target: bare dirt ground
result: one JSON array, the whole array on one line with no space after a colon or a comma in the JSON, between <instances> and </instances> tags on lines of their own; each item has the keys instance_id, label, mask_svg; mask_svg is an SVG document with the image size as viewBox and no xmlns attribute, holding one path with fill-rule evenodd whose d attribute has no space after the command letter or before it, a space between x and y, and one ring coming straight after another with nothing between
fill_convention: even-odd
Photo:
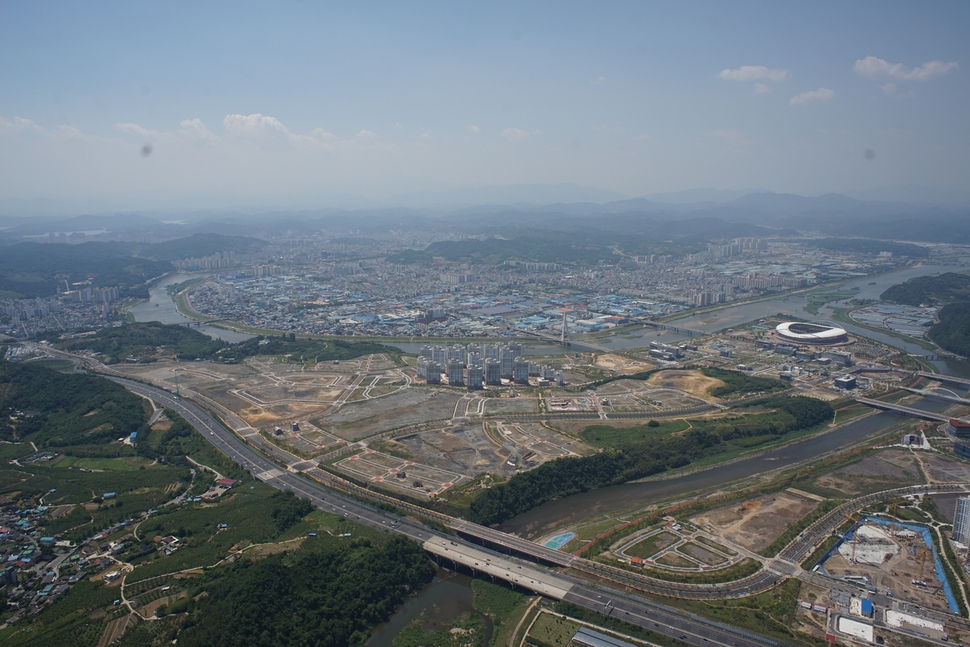
<instances>
[{"instance_id":1,"label":"bare dirt ground","mask_svg":"<svg viewBox=\"0 0 970 647\"><path fill-rule=\"evenodd\" d=\"M701 526L711 525L715 532L728 540L753 551L757 551L769 545L790 525L796 522L816 508L817 504L785 493L779 493L764 496L741 503L719 508L693 517L690 521Z\"/></svg>"},{"instance_id":2,"label":"bare dirt ground","mask_svg":"<svg viewBox=\"0 0 970 647\"><path fill-rule=\"evenodd\" d=\"M314 421L317 426L344 439L354 441L388 430L413 424L436 420L450 419L453 415L456 403L466 393L444 389L412 388L386 397L347 404L329 414Z\"/></svg>"},{"instance_id":3,"label":"bare dirt ground","mask_svg":"<svg viewBox=\"0 0 970 647\"><path fill-rule=\"evenodd\" d=\"M920 576L921 565L917 555L910 554L909 547L910 542L921 550L924 546L922 540L913 540L912 542L900 541L902 550L881 564L853 563L838 552L824 562L823 566L828 573L837 577L849 575L869 577L873 585L879 589L890 589L895 597L911 600L925 606L943 611L948 609L942 590L942 585L937 577L932 558L927 559L922 569L922 579L927 587L913 586L912 581Z\"/></svg>"},{"instance_id":4,"label":"bare dirt ground","mask_svg":"<svg viewBox=\"0 0 970 647\"><path fill-rule=\"evenodd\" d=\"M922 457L924 466L931 481L945 482L966 482L970 481L970 464L958 460L949 456L926 452Z\"/></svg>"},{"instance_id":5,"label":"bare dirt ground","mask_svg":"<svg viewBox=\"0 0 970 647\"><path fill-rule=\"evenodd\" d=\"M651 386L676 389L710 401L718 400L707 393L712 388L724 385L723 381L708 377L697 371L683 370L668 370L653 374L647 381Z\"/></svg>"},{"instance_id":6,"label":"bare dirt ground","mask_svg":"<svg viewBox=\"0 0 970 647\"><path fill-rule=\"evenodd\" d=\"M910 451L902 449L890 449L864 458L860 461L819 476L805 489L824 496L859 496L887 489L925 483L920 473L917 460Z\"/></svg>"},{"instance_id":7,"label":"bare dirt ground","mask_svg":"<svg viewBox=\"0 0 970 647\"><path fill-rule=\"evenodd\" d=\"M648 370L655 367L651 364L631 359L612 354L604 354L597 357L595 364L596 367L614 371L626 375Z\"/></svg>"},{"instance_id":8,"label":"bare dirt ground","mask_svg":"<svg viewBox=\"0 0 970 647\"><path fill-rule=\"evenodd\" d=\"M496 472L501 473L508 455L487 437L479 423L429 431L398 438L395 443L406 447L419 462L441 469L453 471L472 477L485 472Z\"/></svg>"},{"instance_id":9,"label":"bare dirt ground","mask_svg":"<svg viewBox=\"0 0 970 647\"><path fill-rule=\"evenodd\" d=\"M485 404L485 414L490 415L505 413L538 413L537 399L530 397L517 397L515 398L487 398Z\"/></svg>"}]
</instances>

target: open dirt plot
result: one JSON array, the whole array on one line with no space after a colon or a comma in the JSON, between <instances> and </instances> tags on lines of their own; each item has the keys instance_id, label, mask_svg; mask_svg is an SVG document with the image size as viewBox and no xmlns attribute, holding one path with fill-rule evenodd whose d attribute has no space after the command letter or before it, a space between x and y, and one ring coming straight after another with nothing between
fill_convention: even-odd
<instances>
[{"instance_id":1,"label":"open dirt plot","mask_svg":"<svg viewBox=\"0 0 970 647\"><path fill-rule=\"evenodd\" d=\"M677 548L676 550L705 564L715 566L726 563L728 559L695 543L685 543Z\"/></svg>"},{"instance_id":2,"label":"open dirt plot","mask_svg":"<svg viewBox=\"0 0 970 647\"><path fill-rule=\"evenodd\" d=\"M673 552L667 552L655 560L659 564L666 566L684 568L697 568L698 564L695 562Z\"/></svg>"},{"instance_id":3,"label":"open dirt plot","mask_svg":"<svg viewBox=\"0 0 970 647\"><path fill-rule=\"evenodd\" d=\"M809 501L784 493L778 493L760 497L738 504L734 504L703 513L691 518L692 523L702 526L712 526L715 532L730 541L753 551L757 551L767 546L779 536L790 525L798 521L815 509L818 503Z\"/></svg>"},{"instance_id":4,"label":"open dirt plot","mask_svg":"<svg viewBox=\"0 0 970 647\"><path fill-rule=\"evenodd\" d=\"M855 563L852 559L852 549L845 544L822 564L826 572L834 577L857 576L868 576L873 586L880 590L889 589L895 597L911 600L927 607L939 610L947 610L947 605L932 557L926 560L925 565L921 565L919 555L925 545L922 539L910 532L908 536L901 532L887 541L891 549L886 551L876 563L867 563L857 551ZM919 578L921 573L925 587L913 585L913 580ZM880 530L886 535L884 526L879 526ZM911 548L915 548L915 554Z\"/></svg>"},{"instance_id":5,"label":"open dirt plot","mask_svg":"<svg viewBox=\"0 0 970 647\"><path fill-rule=\"evenodd\" d=\"M423 432L402 437L389 444L402 446L420 462L441 469L448 470L472 477L488 472L501 472L509 453L501 451L486 435L480 425L462 425Z\"/></svg>"},{"instance_id":6,"label":"open dirt plot","mask_svg":"<svg viewBox=\"0 0 970 647\"><path fill-rule=\"evenodd\" d=\"M385 397L360 402L350 403L343 406L315 422L320 427L344 439L355 441L388 430L405 426L434 420L451 419L457 402L465 393L444 389L411 388Z\"/></svg>"},{"instance_id":7,"label":"open dirt plot","mask_svg":"<svg viewBox=\"0 0 970 647\"><path fill-rule=\"evenodd\" d=\"M555 430L537 423L497 423L493 437L500 438L509 452L513 451L523 460L533 460L540 463L562 457L580 455L592 452L592 448L579 441L561 434Z\"/></svg>"},{"instance_id":8,"label":"open dirt plot","mask_svg":"<svg viewBox=\"0 0 970 647\"><path fill-rule=\"evenodd\" d=\"M429 495L439 494L465 479L464 475L451 471L445 470L384 454L369 449L337 462L335 466L353 476L386 486L391 486L411 492L419 492Z\"/></svg>"},{"instance_id":9,"label":"open dirt plot","mask_svg":"<svg viewBox=\"0 0 970 647\"><path fill-rule=\"evenodd\" d=\"M970 482L970 464L960 461L948 456L927 452L922 455L923 464L931 481L948 482Z\"/></svg>"},{"instance_id":10,"label":"open dirt plot","mask_svg":"<svg viewBox=\"0 0 970 647\"><path fill-rule=\"evenodd\" d=\"M632 374L648 370L655 367L654 365L647 363L612 354L603 354L596 359L595 366L625 374Z\"/></svg>"},{"instance_id":11,"label":"open dirt plot","mask_svg":"<svg viewBox=\"0 0 970 647\"><path fill-rule=\"evenodd\" d=\"M679 541L680 537L664 530L658 533L649 535L632 545L623 550L624 554L648 559L652 557L662 550L674 544Z\"/></svg>"},{"instance_id":12,"label":"open dirt plot","mask_svg":"<svg viewBox=\"0 0 970 647\"><path fill-rule=\"evenodd\" d=\"M887 489L925 483L920 473L917 460L909 450L891 449L864 458L857 462L843 467L818 477L805 489L824 496L859 496Z\"/></svg>"},{"instance_id":13,"label":"open dirt plot","mask_svg":"<svg viewBox=\"0 0 970 647\"><path fill-rule=\"evenodd\" d=\"M518 397L514 398L485 398L485 414L490 415L506 413L538 413L537 399L530 397Z\"/></svg>"},{"instance_id":14,"label":"open dirt plot","mask_svg":"<svg viewBox=\"0 0 970 647\"><path fill-rule=\"evenodd\" d=\"M666 370L651 375L647 382L651 385L656 387L671 388L686 392L706 400L718 400L708 395L708 391L713 388L725 384L720 380L708 377L698 371L686 370Z\"/></svg>"}]
</instances>

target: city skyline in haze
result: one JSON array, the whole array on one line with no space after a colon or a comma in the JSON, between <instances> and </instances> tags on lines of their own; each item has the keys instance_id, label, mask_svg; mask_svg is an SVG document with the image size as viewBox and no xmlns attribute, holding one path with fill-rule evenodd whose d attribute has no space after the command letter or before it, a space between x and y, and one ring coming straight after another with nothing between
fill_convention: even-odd
<instances>
[{"instance_id":1,"label":"city skyline in haze","mask_svg":"<svg viewBox=\"0 0 970 647\"><path fill-rule=\"evenodd\" d=\"M966 76L968 8L965 3L819 3L803 6L748 2L736 4L542 3L474 7L440 3L317 5L312 3L165 5L43 3L9 7L0 30L0 176L0 213L242 208L318 208L400 202L411 206L502 195L482 188L545 185L551 198L600 201L697 189L756 190L816 195L833 192L888 200L903 187L926 187L925 196L957 194L970 186L970 126L965 117L970 91Z\"/></svg>"}]
</instances>

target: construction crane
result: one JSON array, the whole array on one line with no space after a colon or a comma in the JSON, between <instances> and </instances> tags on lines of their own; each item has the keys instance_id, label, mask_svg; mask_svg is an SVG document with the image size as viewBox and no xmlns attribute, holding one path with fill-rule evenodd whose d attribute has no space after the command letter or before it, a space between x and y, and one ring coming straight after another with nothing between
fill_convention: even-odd
<instances>
[{"instance_id":1,"label":"construction crane","mask_svg":"<svg viewBox=\"0 0 970 647\"><path fill-rule=\"evenodd\" d=\"M927 587L926 583L923 579L927 558L931 553L930 547L924 547L916 556L920 563L919 576L911 582L914 586Z\"/></svg>"},{"instance_id":2,"label":"construction crane","mask_svg":"<svg viewBox=\"0 0 970 647\"><path fill-rule=\"evenodd\" d=\"M897 512L898 502L894 502L892 508L892 522L890 528L890 533L891 537L895 537L898 531L898 523Z\"/></svg>"},{"instance_id":3,"label":"construction crane","mask_svg":"<svg viewBox=\"0 0 970 647\"><path fill-rule=\"evenodd\" d=\"M846 517L854 523L845 537L851 537L850 543L852 547L851 558L851 563L856 563L856 547L858 540L856 533L859 523L863 518L859 516L850 514Z\"/></svg>"}]
</instances>

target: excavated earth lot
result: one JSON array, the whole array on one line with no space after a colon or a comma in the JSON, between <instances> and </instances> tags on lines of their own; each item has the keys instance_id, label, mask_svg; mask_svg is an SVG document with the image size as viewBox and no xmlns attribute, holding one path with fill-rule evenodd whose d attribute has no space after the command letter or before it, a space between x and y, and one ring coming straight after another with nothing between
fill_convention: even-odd
<instances>
[{"instance_id":1,"label":"excavated earth lot","mask_svg":"<svg viewBox=\"0 0 970 647\"><path fill-rule=\"evenodd\" d=\"M925 483L920 471L918 459L908 450L900 449L890 449L866 457L859 461L819 476L804 486L798 486L808 491L822 496L831 497L860 496L883 490Z\"/></svg>"},{"instance_id":2,"label":"excavated earth lot","mask_svg":"<svg viewBox=\"0 0 970 647\"><path fill-rule=\"evenodd\" d=\"M388 396L364 401L348 403L313 422L317 426L346 440L355 441L392 429L430 421L451 419L457 402L466 393L445 389L411 388Z\"/></svg>"},{"instance_id":3,"label":"excavated earth lot","mask_svg":"<svg viewBox=\"0 0 970 647\"><path fill-rule=\"evenodd\" d=\"M713 532L722 536L728 540L752 551L757 551L768 546L792 524L798 521L815 509L818 504L786 493L776 493L702 513L690 519L696 525L713 527Z\"/></svg>"}]
</instances>

